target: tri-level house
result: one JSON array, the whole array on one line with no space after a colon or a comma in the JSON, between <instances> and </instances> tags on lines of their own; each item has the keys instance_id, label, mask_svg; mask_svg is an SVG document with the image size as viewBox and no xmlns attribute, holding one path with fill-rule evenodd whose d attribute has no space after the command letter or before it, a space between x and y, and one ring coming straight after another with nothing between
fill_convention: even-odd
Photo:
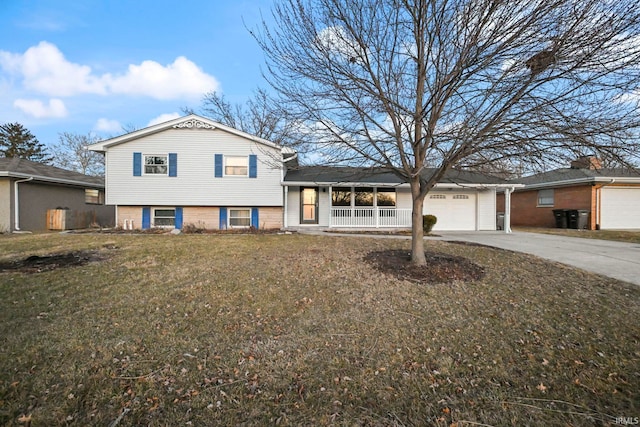
<instances>
[{"instance_id":1,"label":"tri-level house","mask_svg":"<svg viewBox=\"0 0 640 427\"><path fill-rule=\"evenodd\" d=\"M117 224L124 228L143 229L157 227L181 228L187 224L206 229L226 229L238 227L278 228L410 228L412 203L409 184L387 170L340 167L298 167L296 152L197 115L189 115L94 144L89 148L106 154L106 203L116 206ZM439 218L434 230L483 230L508 229L508 209L504 226L496 223L496 194L503 191L507 197L517 184L481 174L453 170L448 173L425 199L424 214L435 214Z\"/></svg>"},{"instance_id":2,"label":"tri-level house","mask_svg":"<svg viewBox=\"0 0 640 427\"><path fill-rule=\"evenodd\" d=\"M155 227L181 228L188 223L201 228L222 229L234 227L281 228L283 215L282 181L284 169L283 149L275 144L196 115L189 115L94 144L89 149L105 153L106 203L116 207L116 223L123 228L144 229Z\"/></svg>"}]
</instances>

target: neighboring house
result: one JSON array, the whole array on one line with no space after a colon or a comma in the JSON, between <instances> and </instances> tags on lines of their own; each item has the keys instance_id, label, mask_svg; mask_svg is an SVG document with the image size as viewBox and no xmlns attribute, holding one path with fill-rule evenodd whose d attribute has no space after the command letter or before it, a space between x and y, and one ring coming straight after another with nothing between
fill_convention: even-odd
<instances>
[{"instance_id":1,"label":"neighboring house","mask_svg":"<svg viewBox=\"0 0 640 427\"><path fill-rule=\"evenodd\" d=\"M406 228L411 228L412 198L409 183L385 169L373 168L328 167L312 166L289 171L284 178L285 198L285 227ZM496 230L496 192L505 191L507 195L517 184L511 184L501 179L469 171L449 170L444 177L427 195L424 202L423 213L435 215L438 219L433 231L456 230ZM508 215L504 228L509 232ZM426 169L425 174L432 174L434 169Z\"/></svg>"},{"instance_id":2,"label":"neighboring house","mask_svg":"<svg viewBox=\"0 0 640 427\"><path fill-rule=\"evenodd\" d=\"M77 220L77 225L81 227L93 225L112 226L114 222L114 208L104 205L104 178L90 176L19 158L0 158L0 232L35 231L44 231L50 228L47 222L47 211L57 209L67 210L78 218L90 219L89 223L80 224ZM68 229L73 227L70 223Z\"/></svg>"},{"instance_id":3,"label":"neighboring house","mask_svg":"<svg viewBox=\"0 0 640 427\"><path fill-rule=\"evenodd\" d=\"M586 229L640 229L640 170L634 169L602 168L597 158L589 156L572 161L570 168L558 169L519 179L518 182L525 184L524 188L518 189L512 194L511 206L512 226L556 227L556 218L553 211L568 210L582 210L588 217L584 223ZM498 209L501 209L503 201L499 198Z\"/></svg>"},{"instance_id":4,"label":"neighboring house","mask_svg":"<svg viewBox=\"0 0 640 427\"><path fill-rule=\"evenodd\" d=\"M89 149L105 153L106 161L106 203L116 207L117 225L125 228L146 229L154 227L182 228L186 224L208 229L223 229L236 227L283 228L283 202L281 182L283 178L285 150L273 143L196 115L189 115L91 145Z\"/></svg>"},{"instance_id":5,"label":"neighboring house","mask_svg":"<svg viewBox=\"0 0 640 427\"><path fill-rule=\"evenodd\" d=\"M156 227L181 228L188 224L207 229L223 229L248 226L271 229L308 227L324 227L409 228L411 224L411 195L409 185L394 174L377 169L362 169L342 167L298 167L295 153L270 142L196 115L189 115L94 144L89 148L106 154L106 203L116 206L117 224L124 228L144 229ZM496 230L496 191L506 191L507 195L515 185L496 178L470 172L450 171L426 198L424 214L435 214L439 218L434 230Z\"/></svg>"}]
</instances>

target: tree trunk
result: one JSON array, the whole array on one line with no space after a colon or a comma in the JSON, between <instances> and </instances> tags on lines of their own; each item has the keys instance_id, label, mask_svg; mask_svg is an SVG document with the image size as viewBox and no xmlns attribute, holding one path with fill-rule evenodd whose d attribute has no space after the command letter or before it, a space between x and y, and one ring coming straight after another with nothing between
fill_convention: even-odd
<instances>
[{"instance_id":1,"label":"tree trunk","mask_svg":"<svg viewBox=\"0 0 640 427\"><path fill-rule=\"evenodd\" d=\"M423 203L425 196L421 191L420 181L418 177L410 179L413 205L412 203L412 242L411 263L418 265L426 265L426 260L424 246L423 217Z\"/></svg>"}]
</instances>

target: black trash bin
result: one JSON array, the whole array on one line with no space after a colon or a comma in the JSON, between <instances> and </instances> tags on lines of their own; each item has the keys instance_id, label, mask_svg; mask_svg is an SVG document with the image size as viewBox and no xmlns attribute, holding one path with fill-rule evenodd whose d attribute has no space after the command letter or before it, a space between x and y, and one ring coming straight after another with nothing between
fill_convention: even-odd
<instances>
[{"instance_id":1,"label":"black trash bin","mask_svg":"<svg viewBox=\"0 0 640 427\"><path fill-rule=\"evenodd\" d=\"M589 210L569 210L568 213L568 224L569 228L574 229L588 229L588 224Z\"/></svg>"},{"instance_id":2,"label":"black trash bin","mask_svg":"<svg viewBox=\"0 0 640 427\"><path fill-rule=\"evenodd\" d=\"M569 228L574 228L579 230L583 230L589 226L589 211L584 209L575 209L570 211L569 212Z\"/></svg>"},{"instance_id":3,"label":"black trash bin","mask_svg":"<svg viewBox=\"0 0 640 427\"><path fill-rule=\"evenodd\" d=\"M567 228L568 224L567 218L568 218L567 210L563 209L554 209L553 212L555 219L556 224L556 228Z\"/></svg>"}]
</instances>

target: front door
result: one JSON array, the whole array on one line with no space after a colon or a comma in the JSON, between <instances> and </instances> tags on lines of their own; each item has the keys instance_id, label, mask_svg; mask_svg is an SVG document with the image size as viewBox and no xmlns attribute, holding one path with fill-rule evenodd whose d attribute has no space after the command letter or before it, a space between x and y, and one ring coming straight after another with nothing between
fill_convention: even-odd
<instances>
[{"instance_id":1,"label":"front door","mask_svg":"<svg viewBox=\"0 0 640 427\"><path fill-rule=\"evenodd\" d=\"M318 224L318 188L301 188L301 224Z\"/></svg>"}]
</instances>

